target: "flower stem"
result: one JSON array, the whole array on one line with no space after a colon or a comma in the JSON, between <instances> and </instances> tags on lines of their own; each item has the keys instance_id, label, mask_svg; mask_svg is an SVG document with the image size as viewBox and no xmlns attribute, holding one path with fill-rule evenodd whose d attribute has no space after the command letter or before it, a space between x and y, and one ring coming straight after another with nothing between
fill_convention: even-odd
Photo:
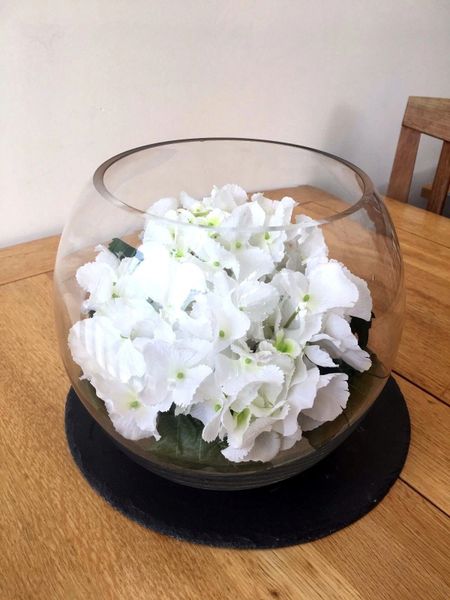
<instances>
[{"instance_id":1,"label":"flower stem","mask_svg":"<svg viewBox=\"0 0 450 600\"><path fill-rule=\"evenodd\" d=\"M286 329L294 320L298 314L300 310L300 304L288 319L285 324L284 323L283 329Z\"/></svg>"}]
</instances>

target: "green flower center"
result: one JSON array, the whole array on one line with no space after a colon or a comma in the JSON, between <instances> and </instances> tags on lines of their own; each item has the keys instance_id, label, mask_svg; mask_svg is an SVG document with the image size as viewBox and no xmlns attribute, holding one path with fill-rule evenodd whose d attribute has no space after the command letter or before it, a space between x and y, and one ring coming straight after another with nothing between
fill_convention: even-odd
<instances>
[{"instance_id":1,"label":"green flower center","mask_svg":"<svg viewBox=\"0 0 450 600\"><path fill-rule=\"evenodd\" d=\"M285 338L281 335L279 335L276 340L275 347L280 353L289 354L291 354L295 349L294 341L288 338Z\"/></svg>"},{"instance_id":2,"label":"green flower center","mask_svg":"<svg viewBox=\"0 0 450 600\"><path fill-rule=\"evenodd\" d=\"M250 410L251 409L247 408L236 414L235 415L237 427L239 427L244 426L249 419L250 417Z\"/></svg>"}]
</instances>

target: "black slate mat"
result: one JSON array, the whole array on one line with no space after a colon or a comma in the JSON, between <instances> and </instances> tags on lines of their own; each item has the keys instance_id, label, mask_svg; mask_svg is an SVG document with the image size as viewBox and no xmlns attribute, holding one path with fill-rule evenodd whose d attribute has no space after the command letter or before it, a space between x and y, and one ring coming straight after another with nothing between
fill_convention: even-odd
<instances>
[{"instance_id":1,"label":"black slate mat","mask_svg":"<svg viewBox=\"0 0 450 600\"><path fill-rule=\"evenodd\" d=\"M232 492L200 490L172 483L151 473L138 465L120 451L88 413L72 389L67 396L65 425L69 447L76 463L91 486L115 508L128 517L153 530L176 538L213 546L243 548L275 548L313 541L346 527L366 514L380 502L398 477L406 459L410 438L410 424L408 411L403 396L394 380L390 379L369 413L351 436L331 454L313 467L290 480L258 489Z\"/></svg>"}]
</instances>

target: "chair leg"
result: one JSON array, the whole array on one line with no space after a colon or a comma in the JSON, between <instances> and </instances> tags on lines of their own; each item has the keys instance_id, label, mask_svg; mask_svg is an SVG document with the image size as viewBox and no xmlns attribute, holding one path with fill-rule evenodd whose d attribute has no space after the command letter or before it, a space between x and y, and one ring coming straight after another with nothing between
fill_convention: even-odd
<instances>
[{"instance_id":1,"label":"chair leg","mask_svg":"<svg viewBox=\"0 0 450 600\"><path fill-rule=\"evenodd\" d=\"M443 144L438 165L432 185L431 195L427 204L427 210L440 214L442 214L449 189L450 183L450 142L445 141Z\"/></svg>"}]
</instances>

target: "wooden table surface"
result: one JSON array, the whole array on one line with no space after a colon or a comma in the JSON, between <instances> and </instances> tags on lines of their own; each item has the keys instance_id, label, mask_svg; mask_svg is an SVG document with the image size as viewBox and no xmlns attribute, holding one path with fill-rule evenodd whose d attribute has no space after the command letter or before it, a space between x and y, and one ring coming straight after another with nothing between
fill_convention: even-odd
<instances>
[{"instance_id":1,"label":"wooden table surface","mask_svg":"<svg viewBox=\"0 0 450 600\"><path fill-rule=\"evenodd\" d=\"M88 485L70 457L64 433L64 404L69 383L58 354L52 310L52 271L58 240L56 236L0 250L0 466L1 472L0 525L0 600L25 599L233 599L301 599L332 598L437 600L450 598L449 547L450 478L449 471L450 441L450 220L386 198L399 235L406 267L407 315L402 342L394 373L407 401L412 420L411 446L405 469L385 499L372 512L348 528L316 542L283 549L262 551L217 549L174 540L145 529L116 512Z\"/></svg>"}]
</instances>

